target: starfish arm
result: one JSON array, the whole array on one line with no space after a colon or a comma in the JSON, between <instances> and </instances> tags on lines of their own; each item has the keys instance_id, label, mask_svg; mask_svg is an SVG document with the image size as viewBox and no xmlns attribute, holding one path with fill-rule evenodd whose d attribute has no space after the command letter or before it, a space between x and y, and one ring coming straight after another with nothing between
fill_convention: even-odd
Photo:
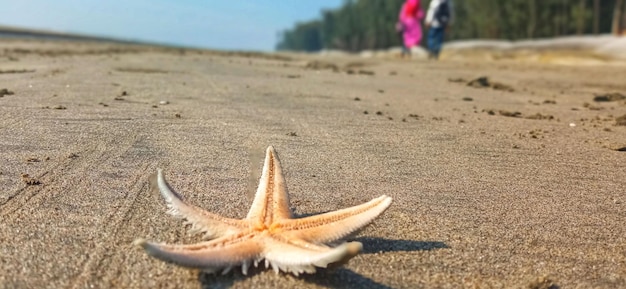
<instances>
[{"instance_id":1,"label":"starfish arm","mask_svg":"<svg viewBox=\"0 0 626 289\"><path fill-rule=\"evenodd\" d=\"M202 209L185 202L182 196L173 190L164 178L162 170L158 168L157 181L157 185L162 196L165 200L169 209L168 213L179 218L186 219L191 226L190 233L203 233L205 239L211 239L240 231L244 226L240 220L225 218L208 212Z\"/></svg>"},{"instance_id":2,"label":"starfish arm","mask_svg":"<svg viewBox=\"0 0 626 289\"><path fill-rule=\"evenodd\" d=\"M366 203L352 207L322 214L299 219L286 220L275 224L276 228L283 231L284 236L288 236L302 239L310 242L319 244L333 242L340 240L365 227L388 208L392 201L391 197L383 195Z\"/></svg>"},{"instance_id":3,"label":"starfish arm","mask_svg":"<svg viewBox=\"0 0 626 289\"><path fill-rule=\"evenodd\" d=\"M344 243L334 248L330 247L317 245L301 240L296 239L272 238L268 238L264 240L265 251L264 255L266 267L271 266L276 273L280 271L291 273L297 276L302 273L315 273L317 267L326 268L331 265L338 264L343 264L360 252L362 248L362 244L358 242L352 242Z\"/></svg>"},{"instance_id":4,"label":"starfish arm","mask_svg":"<svg viewBox=\"0 0 626 289\"><path fill-rule=\"evenodd\" d=\"M223 270L224 274L230 271L233 267L242 266L242 271L245 276L250 264L258 262L263 247L251 233L230 236L190 245L177 245L161 244L149 242L143 239L136 240L134 244L143 248L150 256L185 267L200 269L211 273Z\"/></svg>"},{"instance_id":5,"label":"starfish arm","mask_svg":"<svg viewBox=\"0 0 626 289\"><path fill-rule=\"evenodd\" d=\"M268 226L276 220L291 218L291 212L289 207L289 203L286 184L278 157L272 146L268 146L266 156L258 188L252 205L247 217L248 220L252 220L258 223L257 226L262 227Z\"/></svg>"}]
</instances>

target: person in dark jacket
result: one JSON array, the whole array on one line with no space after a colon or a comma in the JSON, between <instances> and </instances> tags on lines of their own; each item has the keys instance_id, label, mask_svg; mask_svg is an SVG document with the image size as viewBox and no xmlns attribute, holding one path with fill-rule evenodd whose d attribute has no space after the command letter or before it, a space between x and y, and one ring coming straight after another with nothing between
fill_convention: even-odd
<instances>
[{"instance_id":1,"label":"person in dark jacket","mask_svg":"<svg viewBox=\"0 0 626 289\"><path fill-rule=\"evenodd\" d=\"M428 30L427 42L429 53L429 57L436 59L438 59L442 47L446 32L452 23L453 18L453 8L452 0L431 0L428 11L426 16L425 23Z\"/></svg>"}]
</instances>

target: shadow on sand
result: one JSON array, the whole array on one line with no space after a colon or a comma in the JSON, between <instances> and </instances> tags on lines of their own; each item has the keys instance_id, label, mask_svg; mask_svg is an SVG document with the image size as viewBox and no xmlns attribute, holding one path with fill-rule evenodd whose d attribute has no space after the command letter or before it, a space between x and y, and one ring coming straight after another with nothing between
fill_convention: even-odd
<instances>
[{"instance_id":1,"label":"shadow on sand","mask_svg":"<svg viewBox=\"0 0 626 289\"><path fill-rule=\"evenodd\" d=\"M284 278L289 278L292 282L295 280L301 280L310 283L329 288L374 288L385 289L390 287L375 281L344 267L340 267L336 269L318 269L316 274L304 275L297 277L288 274L284 274ZM436 241L391 240L382 238L361 237L354 240L363 243L363 249L362 254L368 254L390 252L399 252L426 251L438 249L449 248L445 243ZM223 275L210 274L202 272L198 273L198 280L201 284L201 288L229 288L236 283L267 271L262 264L257 268L250 268L248 275L243 275L238 269L233 269L234 273Z\"/></svg>"}]
</instances>

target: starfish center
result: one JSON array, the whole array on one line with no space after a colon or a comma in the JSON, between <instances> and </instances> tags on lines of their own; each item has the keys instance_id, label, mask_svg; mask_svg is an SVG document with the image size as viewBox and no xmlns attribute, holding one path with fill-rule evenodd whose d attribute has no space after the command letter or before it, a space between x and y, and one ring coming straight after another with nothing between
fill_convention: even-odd
<instances>
[{"instance_id":1,"label":"starfish center","mask_svg":"<svg viewBox=\"0 0 626 289\"><path fill-rule=\"evenodd\" d=\"M270 228L269 228L263 223L258 223L254 228L255 231L260 232L270 230Z\"/></svg>"}]
</instances>

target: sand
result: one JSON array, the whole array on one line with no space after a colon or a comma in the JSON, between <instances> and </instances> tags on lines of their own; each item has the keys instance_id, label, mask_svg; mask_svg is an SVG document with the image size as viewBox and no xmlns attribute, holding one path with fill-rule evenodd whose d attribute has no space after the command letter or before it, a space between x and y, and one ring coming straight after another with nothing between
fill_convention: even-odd
<instances>
[{"instance_id":1,"label":"sand","mask_svg":"<svg viewBox=\"0 0 626 289\"><path fill-rule=\"evenodd\" d=\"M626 113L626 100L596 102L594 96L611 93L626 94L626 67L622 65L568 65L460 59L435 62L290 55L276 56L75 42L0 41L0 91L0 103L0 288L626 288L626 127L616 121ZM299 278L262 269L245 276L238 272L218 277L160 262L131 245L136 238L175 243L192 243L200 239L187 233L181 221L167 215L164 202L148 183L157 168L163 168L173 187L198 206L227 217L244 217L251 202L249 176L261 166L263 150L273 144L281 158L295 214L308 215L352 206L386 193L395 199L390 208L354 240L364 243L364 252L339 269Z\"/></svg>"}]
</instances>

